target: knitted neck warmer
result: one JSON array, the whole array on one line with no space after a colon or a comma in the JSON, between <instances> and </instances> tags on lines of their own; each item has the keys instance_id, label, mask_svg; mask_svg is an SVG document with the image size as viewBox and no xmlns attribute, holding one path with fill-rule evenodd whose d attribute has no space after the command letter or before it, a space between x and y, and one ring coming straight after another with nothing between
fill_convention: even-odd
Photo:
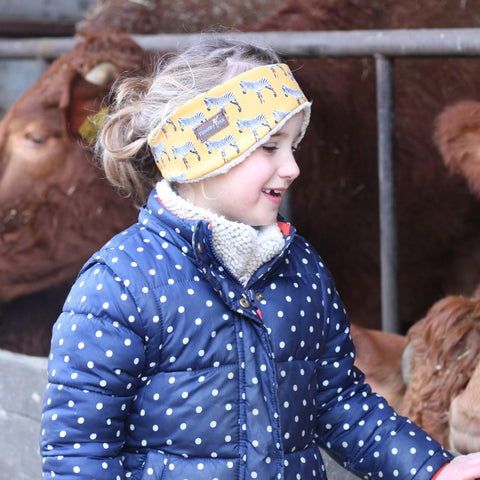
<instances>
[{"instance_id":1,"label":"knitted neck warmer","mask_svg":"<svg viewBox=\"0 0 480 480\"><path fill-rule=\"evenodd\" d=\"M243 285L246 285L251 277L257 269L280 253L284 246L285 240L277 224L256 228L242 223L231 221L208 210L198 207L182 198L173 191L168 181L163 180L156 185L157 194L165 208L180 218L190 220L207 220L212 226L212 239L215 250L224 263Z\"/></svg>"}]
</instances>

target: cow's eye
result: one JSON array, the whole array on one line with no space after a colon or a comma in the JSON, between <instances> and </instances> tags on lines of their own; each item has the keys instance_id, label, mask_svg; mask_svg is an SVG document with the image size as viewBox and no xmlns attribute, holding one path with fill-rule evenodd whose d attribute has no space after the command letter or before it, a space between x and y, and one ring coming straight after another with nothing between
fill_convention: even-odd
<instances>
[{"instance_id":1,"label":"cow's eye","mask_svg":"<svg viewBox=\"0 0 480 480\"><path fill-rule=\"evenodd\" d=\"M25 134L25 138L27 141L32 143L36 145L40 145L46 142L46 136L42 134L35 132L29 132Z\"/></svg>"}]
</instances>

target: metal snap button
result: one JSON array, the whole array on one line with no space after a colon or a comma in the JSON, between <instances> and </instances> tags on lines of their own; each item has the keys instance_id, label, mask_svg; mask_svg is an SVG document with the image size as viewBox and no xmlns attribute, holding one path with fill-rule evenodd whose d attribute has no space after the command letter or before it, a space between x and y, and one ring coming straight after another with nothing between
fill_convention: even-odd
<instances>
[{"instance_id":1,"label":"metal snap button","mask_svg":"<svg viewBox=\"0 0 480 480\"><path fill-rule=\"evenodd\" d=\"M240 305L244 308L248 308L250 306L250 302L245 298L241 298L240 301Z\"/></svg>"},{"instance_id":2,"label":"metal snap button","mask_svg":"<svg viewBox=\"0 0 480 480\"><path fill-rule=\"evenodd\" d=\"M258 292L255 295L256 300L260 302L262 302L264 299L264 297L262 293Z\"/></svg>"}]
</instances>

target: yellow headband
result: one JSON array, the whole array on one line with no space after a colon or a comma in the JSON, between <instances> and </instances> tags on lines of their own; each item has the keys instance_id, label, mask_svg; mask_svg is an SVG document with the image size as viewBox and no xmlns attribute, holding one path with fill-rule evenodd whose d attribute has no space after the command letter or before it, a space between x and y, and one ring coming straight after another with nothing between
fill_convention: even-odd
<instances>
[{"instance_id":1,"label":"yellow headband","mask_svg":"<svg viewBox=\"0 0 480 480\"><path fill-rule=\"evenodd\" d=\"M274 64L255 68L233 78L194 98L171 114L167 120L153 130L148 137L148 143L163 177L171 181L182 182L194 181L223 173L244 160L257 148L268 141L272 134L278 131L291 117L304 109L304 119L297 145L303 136L309 121L311 104L307 100L286 64Z\"/></svg>"}]
</instances>

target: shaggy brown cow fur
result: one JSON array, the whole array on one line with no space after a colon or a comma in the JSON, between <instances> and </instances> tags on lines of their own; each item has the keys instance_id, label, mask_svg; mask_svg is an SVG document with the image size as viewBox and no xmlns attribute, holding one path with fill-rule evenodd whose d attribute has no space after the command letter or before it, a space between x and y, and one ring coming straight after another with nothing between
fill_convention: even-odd
<instances>
[{"instance_id":1,"label":"shaggy brown cow fur","mask_svg":"<svg viewBox=\"0 0 480 480\"><path fill-rule=\"evenodd\" d=\"M478 405L480 386L480 294L480 288L470 297L448 296L435 303L424 318L411 327L406 336L366 329L353 325L351 332L357 351L356 364L366 375L366 380L374 391L384 396L399 413L410 418L446 447L457 453L470 453L480 449L480 409Z\"/></svg>"},{"instance_id":2,"label":"shaggy brown cow fur","mask_svg":"<svg viewBox=\"0 0 480 480\"><path fill-rule=\"evenodd\" d=\"M286 3L285 0L214 0L206 0L96 0L87 11L83 19L77 24L76 29L77 33L86 34L99 31L105 28L115 29L127 32L148 34L157 33L182 33L198 32L215 27L224 26L239 29L265 19L274 10Z\"/></svg>"},{"instance_id":3,"label":"shaggy brown cow fur","mask_svg":"<svg viewBox=\"0 0 480 480\"><path fill-rule=\"evenodd\" d=\"M480 389L480 364L478 363L465 389L451 402L449 414L449 423L450 427L449 438L449 447L454 451L461 453L480 451L480 404L478 401Z\"/></svg>"},{"instance_id":4,"label":"shaggy brown cow fur","mask_svg":"<svg viewBox=\"0 0 480 480\"><path fill-rule=\"evenodd\" d=\"M449 436L452 419L449 411L453 401L467 385L477 367L480 356L480 297L448 296L434 304L423 319L411 327L407 335L409 355L409 360L406 374L408 383L399 411L421 426L445 446L450 447ZM476 445L460 445L457 440L456 450L462 449L464 454L475 450ZM453 423L453 428L456 432L459 428ZM475 434L480 438L480 428Z\"/></svg>"},{"instance_id":5,"label":"shaggy brown cow fur","mask_svg":"<svg viewBox=\"0 0 480 480\"><path fill-rule=\"evenodd\" d=\"M144 51L125 34L98 34L90 36L78 44L74 50L62 56L54 62L28 91L11 109L0 124L0 302L3 306L0 312L0 346L38 354L45 353L49 342L36 349L22 348L30 342L23 337L29 334L35 336L39 330L50 327L60 308L64 298L57 298L55 315L47 317L51 312L47 299L51 297L46 290L36 305L22 312L17 302L12 312L10 301L28 294L54 288L64 294L64 286L72 281L82 264L100 245L135 219L136 211L130 200L123 198L103 179L100 170L94 164L92 154L82 142L78 129L85 119L99 110L116 76L126 70L134 71L142 68L148 57ZM97 65L107 61L115 65L112 78L100 85L92 83L84 77ZM33 324L26 328L30 321L21 314L32 317ZM17 343L12 341L12 332L16 332ZM41 314L45 307L45 317Z\"/></svg>"},{"instance_id":6,"label":"shaggy brown cow fur","mask_svg":"<svg viewBox=\"0 0 480 480\"><path fill-rule=\"evenodd\" d=\"M81 145L78 130L85 118L99 110L112 82L105 85L96 85L87 81L84 76L96 65L107 60L115 62L118 73L126 69L138 69L145 59L145 53L126 36L97 36L82 41L72 52L64 55L51 65L41 77L13 107L0 124L1 179L0 186L0 301L5 302L25 294L41 290L47 286L58 285L74 276L81 264L79 259L93 252L105 240L125 224L125 215L130 220L134 218L130 204L107 187L85 146Z\"/></svg>"},{"instance_id":7,"label":"shaggy brown cow fur","mask_svg":"<svg viewBox=\"0 0 480 480\"><path fill-rule=\"evenodd\" d=\"M407 335L408 344L404 353L404 376L408 385L398 408L399 412L411 418L447 447L458 453L469 453L480 449L480 410L477 406L480 388L480 284L471 296L450 295L434 303L425 317L410 328ZM451 172L464 179L473 194L480 195L480 101L460 101L448 107L436 118L434 138L445 162ZM465 271L476 270L476 280L480 279L478 269L472 268L472 257L469 257L470 265L465 264ZM390 385L389 381L379 384L377 388L381 393ZM397 373L391 368L392 380L398 381ZM379 331L378 336L385 335ZM472 281L475 275L471 272Z\"/></svg>"},{"instance_id":8,"label":"shaggy brown cow fur","mask_svg":"<svg viewBox=\"0 0 480 480\"><path fill-rule=\"evenodd\" d=\"M472 296L447 296L433 305L424 319L413 326L408 333L409 382L400 411L419 423L446 446L460 453L472 452L480 449L480 411L477 405L480 387L480 284ZM473 194L480 197L480 102L472 100L463 100L446 107L435 121L434 139L450 172L463 179ZM480 260L475 249L477 238L474 230L471 235L472 255L466 255L459 277L468 272L472 280L479 281L478 268ZM464 248L469 246L465 241Z\"/></svg>"},{"instance_id":9,"label":"shaggy brown cow fur","mask_svg":"<svg viewBox=\"0 0 480 480\"><path fill-rule=\"evenodd\" d=\"M473 100L462 100L446 108L437 118L435 124L435 139L444 160L451 172L460 176L466 181L472 193L480 197L480 102Z\"/></svg>"}]
</instances>

